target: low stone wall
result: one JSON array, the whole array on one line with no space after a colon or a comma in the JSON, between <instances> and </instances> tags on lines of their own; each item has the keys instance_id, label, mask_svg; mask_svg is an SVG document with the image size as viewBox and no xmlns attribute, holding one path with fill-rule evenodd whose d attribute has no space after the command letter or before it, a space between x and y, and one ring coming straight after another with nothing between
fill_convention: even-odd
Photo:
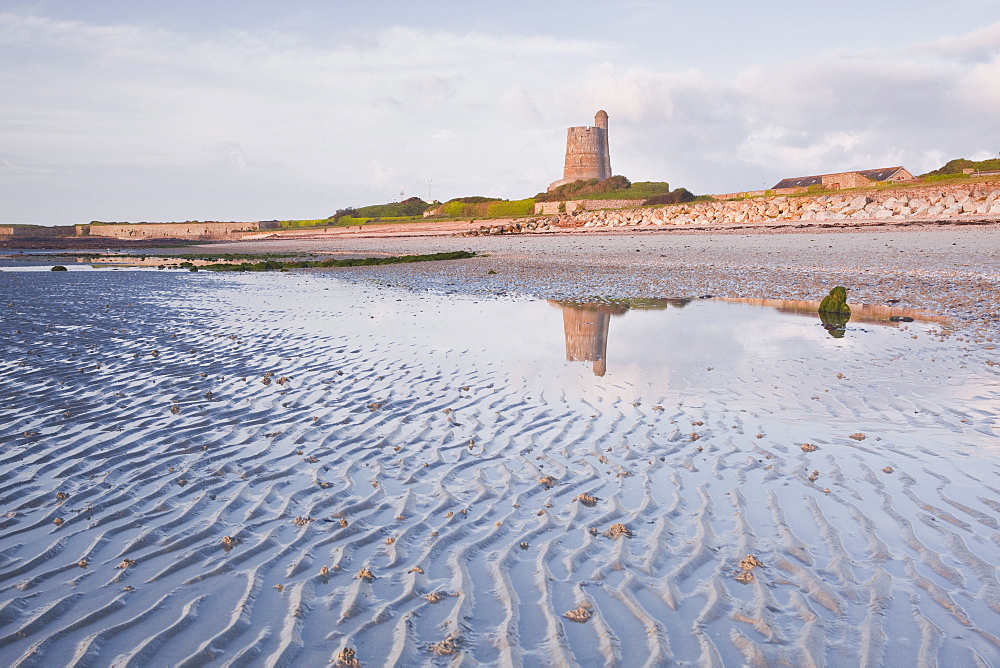
<instances>
[{"instance_id":1,"label":"low stone wall","mask_svg":"<svg viewBox=\"0 0 1000 668\"><path fill-rule=\"evenodd\" d=\"M616 200L605 199L603 200L574 200L551 202L536 202L534 210L535 215L550 215L562 213L572 213L578 211L586 211L631 208L641 206L645 200L630 200L626 199ZM561 205L565 205L561 212L560 209Z\"/></svg>"},{"instance_id":2,"label":"low stone wall","mask_svg":"<svg viewBox=\"0 0 1000 668\"><path fill-rule=\"evenodd\" d=\"M734 193L714 194L710 196L715 200L725 200L755 198L765 196L771 196L797 194L801 194L807 192L807 188L803 187L796 187L794 188L773 189L754 191L746 191Z\"/></svg>"},{"instance_id":3,"label":"low stone wall","mask_svg":"<svg viewBox=\"0 0 1000 668\"><path fill-rule=\"evenodd\" d=\"M1000 183L979 183L959 186L913 188L809 197L772 197L722 202L716 201L612 211L577 212L570 215L559 216L557 226L607 227L651 225L658 226L749 224L782 221L802 221L901 220L917 218L944 218L979 215L1000 216Z\"/></svg>"},{"instance_id":4,"label":"low stone wall","mask_svg":"<svg viewBox=\"0 0 1000 668\"><path fill-rule=\"evenodd\" d=\"M0 226L0 237L12 238L40 238L63 237L74 236L74 227L70 226L57 226L53 227L39 226Z\"/></svg>"},{"instance_id":5,"label":"low stone wall","mask_svg":"<svg viewBox=\"0 0 1000 668\"><path fill-rule=\"evenodd\" d=\"M263 225L257 222L193 222L191 223L153 223L76 225L76 236L93 236L123 239L160 239L164 238L206 240L239 240L244 234L257 232L262 229L267 229L267 225Z\"/></svg>"}]
</instances>

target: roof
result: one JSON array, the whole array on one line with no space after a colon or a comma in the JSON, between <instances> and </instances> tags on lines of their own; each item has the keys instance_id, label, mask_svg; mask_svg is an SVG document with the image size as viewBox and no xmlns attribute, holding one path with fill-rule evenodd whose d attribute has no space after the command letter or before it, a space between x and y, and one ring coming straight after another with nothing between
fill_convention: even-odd
<instances>
[{"instance_id":1,"label":"roof","mask_svg":"<svg viewBox=\"0 0 1000 668\"><path fill-rule=\"evenodd\" d=\"M890 178L904 167L901 166L890 167L865 170L859 170L819 175L787 178L780 181L771 188L774 189L779 189L799 187L807 187L813 185L821 185L824 177L853 173L863 176L873 181L884 181Z\"/></svg>"},{"instance_id":2,"label":"roof","mask_svg":"<svg viewBox=\"0 0 1000 668\"><path fill-rule=\"evenodd\" d=\"M883 181L888 179L894 175L898 171L904 168L901 166L894 166L896 167L891 167L868 170L856 172L859 174L874 181Z\"/></svg>"},{"instance_id":3,"label":"roof","mask_svg":"<svg viewBox=\"0 0 1000 668\"><path fill-rule=\"evenodd\" d=\"M800 187L808 187L808 186L821 184L822 180L822 176L807 176L803 177L796 177L783 179L773 186L772 189L778 189Z\"/></svg>"}]
</instances>

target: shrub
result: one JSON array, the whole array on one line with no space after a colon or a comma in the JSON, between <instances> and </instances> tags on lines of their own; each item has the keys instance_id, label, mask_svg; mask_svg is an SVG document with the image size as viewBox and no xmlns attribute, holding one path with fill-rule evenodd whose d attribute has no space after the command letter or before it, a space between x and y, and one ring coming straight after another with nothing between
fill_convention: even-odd
<instances>
[{"instance_id":1,"label":"shrub","mask_svg":"<svg viewBox=\"0 0 1000 668\"><path fill-rule=\"evenodd\" d=\"M60 265L56 265L51 268L51 271L68 271L68 269L64 266Z\"/></svg>"},{"instance_id":2,"label":"shrub","mask_svg":"<svg viewBox=\"0 0 1000 668\"><path fill-rule=\"evenodd\" d=\"M328 220L332 220L334 223L339 222L341 218L345 217L357 217L357 210L353 207L346 207L346 208L337 210L334 215L328 218Z\"/></svg>"},{"instance_id":3,"label":"shrub","mask_svg":"<svg viewBox=\"0 0 1000 668\"><path fill-rule=\"evenodd\" d=\"M628 190L633 184L624 176L616 175L603 180L592 179L588 180L580 180L564 184L549 192L541 193L535 196L535 200L541 202L563 201L577 199L585 199L588 195L603 194Z\"/></svg>"},{"instance_id":4,"label":"shrub","mask_svg":"<svg viewBox=\"0 0 1000 668\"><path fill-rule=\"evenodd\" d=\"M684 188L678 188L673 191L652 197L645 201L643 205L675 204L695 201L696 197L691 192Z\"/></svg>"},{"instance_id":5,"label":"shrub","mask_svg":"<svg viewBox=\"0 0 1000 668\"><path fill-rule=\"evenodd\" d=\"M422 216L425 210L429 207L428 203L417 197L412 197L400 202L365 206L360 208L350 207L338 210L334 215L326 219L338 223L344 218L367 218L372 219L417 217Z\"/></svg>"}]
</instances>

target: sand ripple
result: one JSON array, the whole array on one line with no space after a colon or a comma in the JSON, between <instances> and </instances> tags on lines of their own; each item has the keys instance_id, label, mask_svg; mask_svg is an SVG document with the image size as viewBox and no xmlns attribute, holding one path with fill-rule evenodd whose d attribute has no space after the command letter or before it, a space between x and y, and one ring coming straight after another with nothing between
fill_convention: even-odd
<instances>
[{"instance_id":1,"label":"sand ripple","mask_svg":"<svg viewBox=\"0 0 1000 668\"><path fill-rule=\"evenodd\" d=\"M912 353L907 333L824 360L789 358L780 365L746 364L712 376L700 369L682 386L610 374L602 385L563 384L502 357L447 345L372 319L379 310L415 297L312 278L94 274L73 285L6 276L0 390L0 661L7 665L228 665L348 662L354 655L363 665L465 663L521 665L664 665L675 661L719 665L1000 665L1000 522L996 375L950 342L936 343L923 386L893 382L899 359ZM441 297L425 295L398 318L459 328ZM761 565L740 565L751 554Z\"/></svg>"}]
</instances>

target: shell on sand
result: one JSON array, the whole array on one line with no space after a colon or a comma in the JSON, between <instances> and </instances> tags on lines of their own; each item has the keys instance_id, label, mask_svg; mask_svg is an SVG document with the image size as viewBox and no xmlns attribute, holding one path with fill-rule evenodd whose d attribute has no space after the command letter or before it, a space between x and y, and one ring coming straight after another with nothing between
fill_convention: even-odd
<instances>
[{"instance_id":1,"label":"shell on sand","mask_svg":"<svg viewBox=\"0 0 1000 668\"><path fill-rule=\"evenodd\" d=\"M360 662L356 657L356 653L355 649L348 647L344 647L337 654L333 663L337 668L357 668L361 666Z\"/></svg>"},{"instance_id":2,"label":"shell on sand","mask_svg":"<svg viewBox=\"0 0 1000 668\"><path fill-rule=\"evenodd\" d=\"M631 538L633 534L624 524L618 523L614 523L609 529L604 532L605 537L614 538L624 537Z\"/></svg>"},{"instance_id":3,"label":"shell on sand","mask_svg":"<svg viewBox=\"0 0 1000 668\"><path fill-rule=\"evenodd\" d=\"M446 639L430 645L429 649L432 653L443 656L448 656L456 654L459 650L458 638L446 638Z\"/></svg>"}]
</instances>

